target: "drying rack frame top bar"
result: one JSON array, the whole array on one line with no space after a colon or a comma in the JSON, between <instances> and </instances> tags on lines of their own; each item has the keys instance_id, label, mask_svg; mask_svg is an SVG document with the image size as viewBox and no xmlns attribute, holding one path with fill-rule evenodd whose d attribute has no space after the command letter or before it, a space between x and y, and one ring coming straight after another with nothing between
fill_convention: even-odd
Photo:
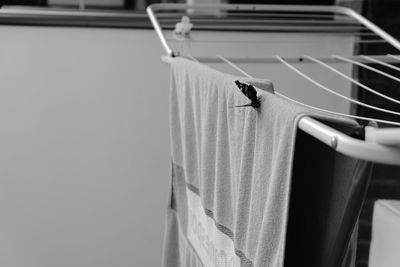
<instances>
[{"instance_id":1,"label":"drying rack frame top bar","mask_svg":"<svg viewBox=\"0 0 400 267\"><path fill-rule=\"evenodd\" d=\"M387 33L374 24L351 9L335 6L302 6L292 5L288 6L278 5L233 5L229 4L217 5L198 5L176 4L155 4L147 7L147 12L155 30L169 58L176 56L169 46L154 12L162 10L191 10L197 8L217 10L271 11L302 12L317 12L339 14L348 16L354 19L400 51L400 43ZM379 142L375 142L371 140L362 141L346 135L310 117L302 117L299 121L298 127L339 152L343 154L357 158L380 163L394 165L400 165L400 147L389 146L383 145ZM371 129L372 132L377 140L381 138L381 134L380 129ZM395 130L396 136L400 127ZM304 56L300 54L300 59ZM238 61L243 60L247 59L238 59Z\"/></svg>"},{"instance_id":2,"label":"drying rack frame top bar","mask_svg":"<svg viewBox=\"0 0 400 267\"><path fill-rule=\"evenodd\" d=\"M176 10L194 10L198 9L203 10L209 10L216 11L214 10L227 11L262 11L285 12L316 12L327 13L327 12L339 15L344 15L355 20L373 32L398 50L400 50L400 42L382 29L370 21L351 9L339 6L295 5L261 5L239 4L197 4L193 5L183 4L166 4L162 3L160 4L155 4L148 6L146 10L153 26L159 38L164 49L169 56L175 56L174 52L169 46L160 24L155 13L159 11Z\"/></svg>"}]
</instances>

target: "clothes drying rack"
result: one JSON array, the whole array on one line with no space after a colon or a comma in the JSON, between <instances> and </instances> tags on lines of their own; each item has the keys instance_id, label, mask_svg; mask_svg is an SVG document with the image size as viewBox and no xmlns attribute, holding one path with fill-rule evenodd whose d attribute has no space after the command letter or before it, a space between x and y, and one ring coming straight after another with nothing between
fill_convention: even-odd
<instances>
[{"instance_id":1,"label":"clothes drying rack","mask_svg":"<svg viewBox=\"0 0 400 267\"><path fill-rule=\"evenodd\" d=\"M164 30L175 30L175 34L182 40L189 40L193 24L189 21L195 22L195 29L206 30L215 30L215 22L223 23L220 29L231 31L245 31L274 32L292 32L317 34L322 32L333 34L349 34L368 37L362 42L386 42L400 52L400 42L370 21L351 9L335 6L273 5L245 5L229 4L209 5L167 4L153 4L146 9L153 26L168 57L184 56L177 51L173 51L168 43ZM392 165L400 165L400 123L396 122L345 114L310 106L290 98L276 91L275 94L304 106L332 114L346 116L352 118L385 123L392 126L388 128L365 127L365 140L354 138L310 117L303 117L299 120L298 128L343 154L368 161ZM246 76L252 77L235 63L276 63L284 65L300 76L322 89L358 105L393 114L400 116L399 112L366 104L333 91L302 72L291 63L304 62L318 64L322 67L334 72L361 88L392 102L400 105L400 99L395 99L380 93L332 67L326 63L335 62L347 62L368 69L386 77L400 82L399 78L366 64L373 63L400 71L393 63L400 63L400 55L386 54L388 55L354 55L350 56L330 55L314 57L307 55L290 56L250 57L198 56L185 56L197 61L210 63L223 61Z\"/></svg>"}]
</instances>

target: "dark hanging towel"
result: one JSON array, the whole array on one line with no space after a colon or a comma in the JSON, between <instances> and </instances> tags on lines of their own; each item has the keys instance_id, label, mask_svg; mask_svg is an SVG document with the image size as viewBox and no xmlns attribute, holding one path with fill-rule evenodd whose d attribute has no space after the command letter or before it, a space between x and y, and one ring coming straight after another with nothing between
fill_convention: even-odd
<instances>
[{"instance_id":1,"label":"dark hanging towel","mask_svg":"<svg viewBox=\"0 0 400 267\"><path fill-rule=\"evenodd\" d=\"M296 138L295 151L288 224L285 257L285 267L297 266L318 267L344 267L355 266L358 217L363 203L371 174L372 164L346 156L336 152L332 149L304 132L299 131Z\"/></svg>"}]
</instances>

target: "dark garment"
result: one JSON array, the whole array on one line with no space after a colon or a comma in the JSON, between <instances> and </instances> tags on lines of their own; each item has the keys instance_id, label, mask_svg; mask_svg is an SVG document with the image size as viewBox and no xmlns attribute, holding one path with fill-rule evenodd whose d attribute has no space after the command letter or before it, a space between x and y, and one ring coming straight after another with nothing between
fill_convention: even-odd
<instances>
[{"instance_id":1,"label":"dark garment","mask_svg":"<svg viewBox=\"0 0 400 267\"><path fill-rule=\"evenodd\" d=\"M302 131L298 131L296 141L290 203L285 256L285 266L330 267L345 267L354 266L355 253L356 253L354 244L357 237L357 222L369 181L372 165L373 164L346 156L336 152L331 148Z\"/></svg>"}]
</instances>

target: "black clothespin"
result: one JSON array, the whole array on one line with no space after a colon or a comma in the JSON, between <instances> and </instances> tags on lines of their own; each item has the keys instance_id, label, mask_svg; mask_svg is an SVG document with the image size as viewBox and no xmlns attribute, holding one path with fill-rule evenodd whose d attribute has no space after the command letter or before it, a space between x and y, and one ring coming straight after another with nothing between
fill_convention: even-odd
<instances>
[{"instance_id":1,"label":"black clothespin","mask_svg":"<svg viewBox=\"0 0 400 267\"><path fill-rule=\"evenodd\" d=\"M251 103L244 105L234 106L237 107L246 107L250 106L256 109L260 107L261 103L260 102L260 97L257 97L257 93L255 88L250 84L241 83L240 81L236 80L235 83L237 86L241 91L251 102Z\"/></svg>"}]
</instances>

